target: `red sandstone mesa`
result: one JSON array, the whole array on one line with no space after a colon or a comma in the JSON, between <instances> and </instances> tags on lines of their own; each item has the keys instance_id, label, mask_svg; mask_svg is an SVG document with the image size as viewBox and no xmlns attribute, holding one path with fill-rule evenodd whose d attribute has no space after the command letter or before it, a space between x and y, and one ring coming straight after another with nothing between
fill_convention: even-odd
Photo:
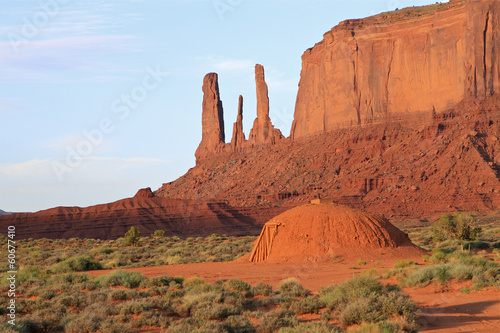
<instances>
[{"instance_id":1,"label":"red sandstone mesa","mask_svg":"<svg viewBox=\"0 0 500 333\"><path fill-rule=\"evenodd\" d=\"M499 72L500 56L500 1L484 0L468 0L439 5L443 8L433 13L435 7L426 7L422 10L409 8L396 12L395 16L384 14L361 20L349 20L343 22L324 35L324 39L302 55L302 68L291 135L295 139L333 130L343 127L421 114L441 113L467 97L487 97L500 91L500 76Z\"/></svg>"}]
</instances>

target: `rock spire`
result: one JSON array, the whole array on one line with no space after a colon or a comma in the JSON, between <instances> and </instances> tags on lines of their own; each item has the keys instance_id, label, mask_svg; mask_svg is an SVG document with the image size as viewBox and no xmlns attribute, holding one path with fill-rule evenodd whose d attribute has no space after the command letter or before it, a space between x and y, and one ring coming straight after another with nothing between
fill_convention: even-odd
<instances>
[{"instance_id":1,"label":"rock spire","mask_svg":"<svg viewBox=\"0 0 500 333\"><path fill-rule=\"evenodd\" d=\"M219 152L225 147L225 138L222 101L220 99L218 80L218 75L215 73L209 73L204 78L202 90L203 94L202 119L202 140L195 154L197 160L205 158L212 153Z\"/></svg>"}]
</instances>

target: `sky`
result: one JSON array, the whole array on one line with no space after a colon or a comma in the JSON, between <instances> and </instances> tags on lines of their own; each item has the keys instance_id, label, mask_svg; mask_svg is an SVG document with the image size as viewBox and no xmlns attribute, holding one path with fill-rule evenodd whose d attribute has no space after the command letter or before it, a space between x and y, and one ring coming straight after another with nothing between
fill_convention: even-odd
<instances>
[{"instance_id":1,"label":"sky","mask_svg":"<svg viewBox=\"0 0 500 333\"><path fill-rule=\"evenodd\" d=\"M204 74L218 72L221 98L224 108L226 142L230 141L240 93L244 98L244 130L247 136L256 115L254 67L257 63L264 65L270 100L270 116L274 125L288 137L292 121L301 68L301 54L322 39L323 34L344 19L361 18L398 8L431 4L437 1L417 0L165 0L2 0L0 25L0 209L11 212L33 212L58 206L88 206L131 197L141 188L150 187L154 190L184 174L195 165L194 153L201 139L202 85Z\"/></svg>"}]
</instances>

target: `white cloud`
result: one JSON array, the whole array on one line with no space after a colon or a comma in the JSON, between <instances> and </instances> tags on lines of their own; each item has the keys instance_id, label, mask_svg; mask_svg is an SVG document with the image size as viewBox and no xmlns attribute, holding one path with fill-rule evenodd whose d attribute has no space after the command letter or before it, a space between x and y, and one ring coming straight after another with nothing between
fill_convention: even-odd
<instances>
[{"instance_id":1,"label":"white cloud","mask_svg":"<svg viewBox=\"0 0 500 333\"><path fill-rule=\"evenodd\" d=\"M220 70L227 71L231 71L248 70L253 68L255 64L250 60L242 59L244 60L226 60L218 61L213 64L214 67Z\"/></svg>"},{"instance_id":2,"label":"white cloud","mask_svg":"<svg viewBox=\"0 0 500 333\"><path fill-rule=\"evenodd\" d=\"M123 158L109 157L83 157L80 164L73 168L69 168L63 175L64 182L77 183L90 183L116 181L123 181L130 178L131 175L140 172L147 173L149 168L154 168L160 165L168 163L168 161L163 159L140 157ZM0 164L0 182L6 184L45 183L55 183L59 181L54 167L54 163L61 165L67 165L65 160L41 159L35 159L18 163L8 163Z\"/></svg>"}]
</instances>

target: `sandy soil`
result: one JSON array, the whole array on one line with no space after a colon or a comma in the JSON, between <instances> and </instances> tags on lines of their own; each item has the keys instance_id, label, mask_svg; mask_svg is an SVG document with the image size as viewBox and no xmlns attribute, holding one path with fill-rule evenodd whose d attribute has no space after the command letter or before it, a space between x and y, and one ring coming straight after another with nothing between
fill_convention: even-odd
<instances>
[{"instance_id":1,"label":"sandy soil","mask_svg":"<svg viewBox=\"0 0 500 333\"><path fill-rule=\"evenodd\" d=\"M189 277L197 275L208 282L214 282L220 279L240 279L252 284L262 281L276 287L283 279L295 277L307 288L315 292L331 284L339 283L359 274L363 271L369 269L374 269L380 272L385 269L392 268L398 259L387 254L379 254L379 258L373 258L365 264L359 264L358 260L348 259L341 262L265 263L251 263L243 258L234 262L189 264L125 269L133 271L138 271L149 278L164 275ZM468 294L459 291L471 285L460 284L443 287L433 285L416 289L410 288L405 290L417 304L421 312L420 324L422 332L486 332L491 333L500 332L500 290L494 288L480 291L472 291ZM87 272L95 277L110 272L106 270ZM423 265L421 258L409 258Z\"/></svg>"}]
</instances>

